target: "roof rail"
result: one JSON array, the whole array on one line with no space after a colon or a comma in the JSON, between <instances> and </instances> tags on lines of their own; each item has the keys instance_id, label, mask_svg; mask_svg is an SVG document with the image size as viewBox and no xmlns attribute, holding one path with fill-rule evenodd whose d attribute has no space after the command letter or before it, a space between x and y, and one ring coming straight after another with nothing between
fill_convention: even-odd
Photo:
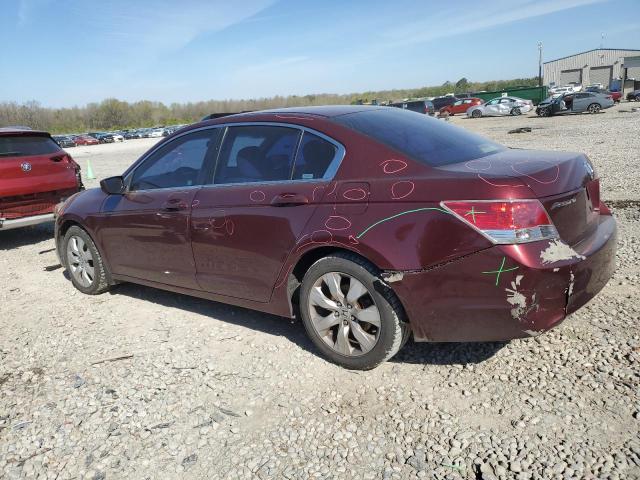
<instances>
[{"instance_id":1,"label":"roof rail","mask_svg":"<svg viewBox=\"0 0 640 480\"><path fill-rule=\"evenodd\" d=\"M228 116L235 115L243 113L248 113L252 112L252 110L248 110L248 111L235 112L227 113L214 113L207 115L200 120L202 121L211 120Z\"/></svg>"}]
</instances>

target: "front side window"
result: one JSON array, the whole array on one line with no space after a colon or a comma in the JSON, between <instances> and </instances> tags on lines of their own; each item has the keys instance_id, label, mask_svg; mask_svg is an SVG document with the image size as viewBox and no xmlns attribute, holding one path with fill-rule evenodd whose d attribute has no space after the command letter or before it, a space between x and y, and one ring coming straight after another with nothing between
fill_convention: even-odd
<instances>
[{"instance_id":1,"label":"front side window","mask_svg":"<svg viewBox=\"0 0 640 480\"><path fill-rule=\"evenodd\" d=\"M208 129L179 137L161 148L149 157L134 171L129 190L149 190L153 189L187 187L202 184L204 173L203 168L208 152L215 150L219 129Z\"/></svg>"},{"instance_id":2,"label":"front side window","mask_svg":"<svg viewBox=\"0 0 640 480\"><path fill-rule=\"evenodd\" d=\"M282 181L290 179L296 150L301 132L299 129L275 126L254 125L246 126L229 127L222 146L216 169L214 183L219 184Z\"/></svg>"},{"instance_id":3,"label":"front side window","mask_svg":"<svg viewBox=\"0 0 640 480\"><path fill-rule=\"evenodd\" d=\"M304 133L296 159L293 176L293 180L307 180L322 179L327 172L328 168L337 154L337 147L333 144L316 135L309 132Z\"/></svg>"}]
</instances>

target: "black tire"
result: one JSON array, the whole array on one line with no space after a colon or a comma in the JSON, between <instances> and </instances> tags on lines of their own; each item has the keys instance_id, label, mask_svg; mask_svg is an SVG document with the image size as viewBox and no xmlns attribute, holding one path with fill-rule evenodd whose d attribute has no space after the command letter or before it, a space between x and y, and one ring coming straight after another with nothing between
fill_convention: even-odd
<instances>
[{"instance_id":1,"label":"black tire","mask_svg":"<svg viewBox=\"0 0 640 480\"><path fill-rule=\"evenodd\" d=\"M522 114L521 109L519 107L515 107L511 110L510 114L513 116L518 116Z\"/></svg>"},{"instance_id":2,"label":"black tire","mask_svg":"<svg viewBox=\"0 0 640 480\"><path fill-rule=\"evenodd\" d=\"M551 108L549 107L544 107L546 108L541 108L540 111L539 115L543 117L550 117L552 114Z\"/></svg>"},{"instance_id":3,"label":"black tire","mask_svg":"<svg viewBox=\"0 0 640 480\"><path fill-rule=\"evenodd\" d=\"M482 117L482 113L481 111L476 109L472 111L471 116L473 118L478 118Z\"/></svg>"},{"instance_id":4,"label":"black tire","mask_svg":"<svg viewBox=\"0 0 640 480\"><path fill-rule=\"evenodd\" d=\"M640 102L640 95L636 95L635 97L635 101L636 101Z\"/></svg>"},{"instance_id":5,"label":"black tire","mask_svg":"<svg viewBox=\"0 0 640 480\"><path fill-rule=\"evenodd\" d=\"M410 336L410 328L404 320L404 311L394 292L379 279L377 270L373 265L354 254L344 253L337 253L316 261L308 270L303 279L300 291L300 311L307 334L314 344L328 360L349 369L368 370L375 368L395 355ZM315 328L311 316L310 294L314 285L324 274L339 273L355 278L365 286L380 315L380 327L375 345L368 352L355 356L341 354L325 342Z\"/></svg>"},{"instance_id":6,"label":"black tire","mask_svg":"<svg viewBox=\"0 0 640 480\"><path fill-rule=\"evenodd\" d=\"M63 240L62 249L63 263L75 288L85 294L92 295L97 295L106 292L110 287L108 280L108 276L101 256L95 244L87 232L78 226L72 226L66 233ZM88 262L92 266L94 273L92 280L89 285L82 285L73 273L74 269L68 256L68 250L69 242L75 238L80 238L86 247L85 252L91 258Z\"/></svg>"},{"instance_id":7,"label":"black tire","mask_svg":"<svg viewBox=\"0 0 640 480\"><path fill-rule=\"evenodd\" d=\"M597 103L592 103L587 107L587 111L592 114L596 114L600 112L601 108L601 105Z\"/></svg>"}]
</instances>

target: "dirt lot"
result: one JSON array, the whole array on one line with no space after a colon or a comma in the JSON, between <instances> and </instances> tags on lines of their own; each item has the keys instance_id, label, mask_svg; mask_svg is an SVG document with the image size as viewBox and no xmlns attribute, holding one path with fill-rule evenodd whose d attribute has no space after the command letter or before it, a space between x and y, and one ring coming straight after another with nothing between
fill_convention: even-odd
<instances>
[{"instance_id":1,"label":"dirt lot","mask_svg":"<svg viewBox=\"0 0 640 480\"><path fill-rule=\"evenodd\" d=\"M502 344L410 344L393 360L369 373L342 370L318 357L299 323L264 314L133 285L122 285L102 296L89 297L76 292L57 265L50 226L0 232L0 477L65 479L222 478L292 479L327 478L545 479L640 478L639 304L640 236L639 188L640 113L623 112L635 104L623 104L602 114L540 119L534 117L469 119L454 117L451 121L514 147L584 151L590 156L603 180L603 199L613 201L620 228L617 274L597 298L553 331L541 337ZM156 140L132 140L122 144L70 149L84 169L89 159L98 178L120 173ZM509 128L532 126L532 133L507 134Z\"/></svg>"}]
</instances>

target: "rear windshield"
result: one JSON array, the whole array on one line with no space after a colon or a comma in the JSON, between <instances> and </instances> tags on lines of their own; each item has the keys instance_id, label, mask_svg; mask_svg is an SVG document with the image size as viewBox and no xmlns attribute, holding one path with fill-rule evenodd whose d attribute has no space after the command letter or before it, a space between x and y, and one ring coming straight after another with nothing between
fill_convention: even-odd
<instances>
[{"instance_id":1,"label":"rear windshield","mask_svg":"<svg viewBox=\"0 0 640 480\"><path fill-rule=\"evenodd\" d=\"M371 137L419 162L432 166L438 166L467 161L483 157L501 151L507 148L483 137L469 132L463 129L425 115L393 108L385 108L365 111L333 117L333 121Z\"/></svg>"},{"instance_id":2,"label":"rear windshield","mask_svg":"<svg viewBox=\"0 0 640 480\"><path fill-rule=\"evenodd\" d=\"M50 138L45 136L23 135L17 135L15 136L0 136L0 157L13 157L28 156L52 154L60 151L59 146Z\"/></svg>"}]
</instances>

